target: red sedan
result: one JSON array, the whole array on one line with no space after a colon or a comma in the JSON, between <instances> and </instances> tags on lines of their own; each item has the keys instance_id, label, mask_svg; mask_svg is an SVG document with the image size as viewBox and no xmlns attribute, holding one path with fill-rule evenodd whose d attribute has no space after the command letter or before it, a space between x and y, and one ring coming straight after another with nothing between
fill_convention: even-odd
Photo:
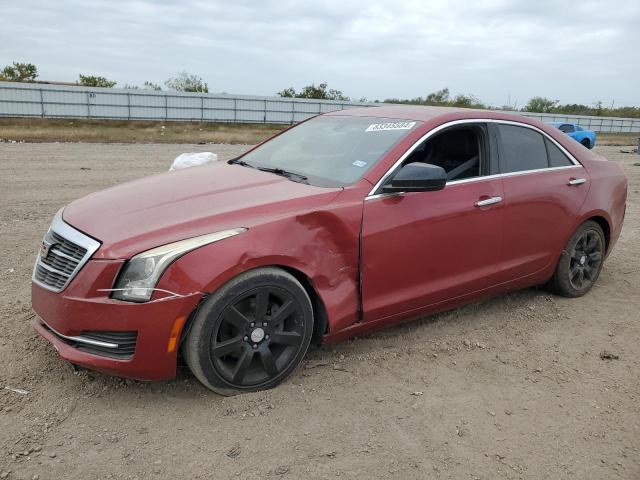
<instances>
[{"instance_id":1,"label":"red sedan","mask_svg":"<svg viewBox=\"0 0 640 480\"><path fill-rule=\"evenodd\" d=\"M588 292L598 277L606 257L618 239L624 220L627 182L621 169L553 128L533 120L497 112L426 107L377 107L335 112L313 118L283 132L234 160L155 175L98 192L71 203L58 213L44 239L33 273L32 302L38 317L33 327L54 345L62 357L75 364L116 375L149 380L174 378L179 352L204 386L226 395L274 387L297 368L313 339L320 342L337 340L524 287L543 284L562 296L578 297Z\"/></svg>"}]
</instances>

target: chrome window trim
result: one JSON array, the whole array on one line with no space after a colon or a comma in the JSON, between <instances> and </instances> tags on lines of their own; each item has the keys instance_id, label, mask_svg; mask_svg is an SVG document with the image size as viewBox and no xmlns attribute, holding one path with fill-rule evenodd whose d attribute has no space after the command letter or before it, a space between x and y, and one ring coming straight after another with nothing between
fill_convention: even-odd
<instances>
[{"instance_id":1,"label":"chrome window trim","mask_svg":"<svg viewBox=\"0 0 640 480\"><path fill-rule=\"evenodd\" d=\"M86 253L69 276L62 288L58 289L42 283L36 279L36 271L39 264L44 268L51 271L56 270L40 262L41 256L41 251L39 251L32 273L32 282L43 288L56 293L63 291L91 257L100 247L101 243L94 239L77 230L63 221L62 214L63 208L56 213L47 233L52 231L77 245L86 249Z\"/></svg>"},{"instance_id":2,"label":"chrome window trim","mask_svg":"<svg viewBox=\"0 0 640 480\"><path fill-rule=\"evenodd\" d=\"M116 349L120 346L115 343L111 343L94 340L90 339L80 336L70 336L64 335L54 329L43 320L41 319L39 320L55 335L61 338L71 341L106 348Z\"/></svg>"},{"instance_id":3,"label":"chrome window trim","mask_svg":"<svg viewBox=\"0 0 640 480\"><path fill-rule=\"evenodd\" d=\"M547 133L535 126L515 121L483 118L476 119L464 119L451 121L438 126L426 133L421 137L394 163L374 186L365 199L365 201L386 196L402 194L404 192L382 193L376 193L384 183L395 171L402 163L419 145L430 137L445 129L453 126L474 123L490 123L510 125L528 128L533 130L541 134L559 148L564 155L574 164L572 165L557 167L550 167L516 172L512 172L469 178L460 180L448 181L446 185L455 185L496 178L551 171L575 168L582 168L582 164L564 147Z\"/></svg>"}]
</instances>

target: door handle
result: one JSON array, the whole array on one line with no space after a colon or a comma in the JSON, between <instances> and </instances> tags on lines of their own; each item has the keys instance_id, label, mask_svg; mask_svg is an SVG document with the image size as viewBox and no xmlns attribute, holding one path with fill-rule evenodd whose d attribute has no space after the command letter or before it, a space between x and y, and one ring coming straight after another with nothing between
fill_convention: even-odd
<instances>
[{"instance_id":1,"label":"door handle","mask_svg":"<svg viewBox=\"0 0 640 480\"><path fill-rule=\"evenodd\" d=\"M475 202L474 206L479 207L487 206L495 204L502 202L502 197L498 196L494 196L496 197L491 197L483 200L479 200Z\"/></svg>"},{"instance_id":2,"label":"door handle","mask_svg":"<svg viewBox=\"0 0 640 480\"><path fill-rule=\"evenodd\" d=\"M567 185L572 186L584 184L586 181L586 179L584 178L571 178L567 184Z\"/></svg>"}]
</instances>

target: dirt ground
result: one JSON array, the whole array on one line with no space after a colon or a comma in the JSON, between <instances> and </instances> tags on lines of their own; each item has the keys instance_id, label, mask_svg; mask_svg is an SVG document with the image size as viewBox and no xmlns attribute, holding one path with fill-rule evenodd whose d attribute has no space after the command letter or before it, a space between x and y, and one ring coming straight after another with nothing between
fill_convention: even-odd
<instances>
[{"instance_id":1,"label":"dirt ground","mask_svg":"<svg viewBox=\"0 0 640 480\"><path fill-rule=\"evenodd\" d=\"M72 142L95 143L117 143L208 144L213 143L238 144L255 144L278 133L289 125L198 122L127 121L122 120L15 118L0 118L0 143L24 142ZM616 134L610 137L617 141L624 140L625 136ZM608 139L604 133L598 137L606 142ZM622 144L635 143L635 137L632 142L627 141Z\"/></svg>"},{"instance_id":2,"label":"dirt ground","mask_svg":"<svg viewBox=\"0 0 640 480\"><path fill-rule=\"evenodd\" d=\"M563 299L538 289L525 290L350 341L310 350L306 361L289 380L274 390L225 399L205 390L184 367L174 381L151 383L129 381L88 372L75 373L30 326L30 275L38 245L55 211L71 200L101 188L167 168L174 157L181 152L210 150L227 159L246 148L238 145L0 144L0 405L0 479L140 479L171 478L208 479L248 478L449 479L640 479L640 168L638 155L620 153L620 147L601 147L597 149L623 166L631 182L625 228L594 289L584 299ZM600 359L604 350L620 356L616 361ZM26 395L5 388L28 390Z\"/></svg>"}]
</instances>

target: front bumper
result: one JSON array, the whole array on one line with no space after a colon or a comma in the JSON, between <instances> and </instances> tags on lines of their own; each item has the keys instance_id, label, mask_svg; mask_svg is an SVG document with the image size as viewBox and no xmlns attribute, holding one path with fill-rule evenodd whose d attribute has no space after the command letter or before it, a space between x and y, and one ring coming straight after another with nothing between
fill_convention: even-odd
<instances>
[{"instance_id":1,"label":"front bumper","mask_svg":"<svg viewBox=\"0 0 640 480\"><path fill-rule=\"evenodd\" d=\"M54 346L61 357L75 364L94 370L113 375L144 380L161 380L175 377L177 348L169 353L168 344L175 319L189 316L203 295L196 293L184 296L155 300L145 303L130 303L109 298L109 293L100 290L110 288L123 261L88 261L66 289L58 294L32 283L32 306L39 317L32 322L34 329ZM133 353L122 358L107 355L108 349L87 349L74 338L89 338L86 332L108 332L116 337L124 332L137 333Z\"/></svg>"}]
</instances>

